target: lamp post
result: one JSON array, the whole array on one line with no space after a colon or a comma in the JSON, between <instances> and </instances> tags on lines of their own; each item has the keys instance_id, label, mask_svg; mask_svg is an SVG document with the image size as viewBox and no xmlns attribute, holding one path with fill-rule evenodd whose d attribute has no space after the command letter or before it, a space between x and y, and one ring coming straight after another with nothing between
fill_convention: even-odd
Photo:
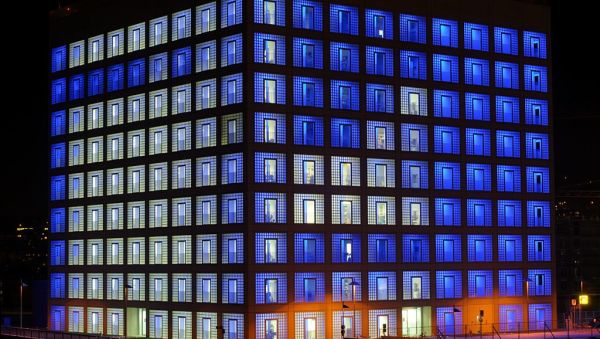
<instances>
[{"instance_id":1,"label":"lamp post","mask_svg":"<svg viewBox=\"0 0 600 339\"><path fill-rule=\"evenodd\" d=\"M456 337L456 313L460 313L461 311L453 305L453 315L454 319L453 330L453 338L455 339Z\"/></svg>"},{"instance_id":2,"label":"lamp post","mask_svg":"<svg viewBox=\"0 0 600 339\"><path fill-rule=\"evenodd\" d=\"M529 283L534 281L528 277L525 279L526 289L526 305L527 323L528 321L527 327L528 331L530 330L529 309ZM520 337L520 334L519 335Z\"/></svg>"},{"instance_id":3,"label":"lamp post","mask_svg":"<svg viewBox=\"0 0 600 339\"><path fill-rule=\"evenodd\" d=\"M22 279L20 279L19 291L20 303L20 326L22 329L23 325L23 291L24 287L27 287L28 285L24 283Z\"/></svg>"},{"instance_id":4,"label":"lamp post","mask_svg":"<svg viewBox=\"0 0 600 339\"><path fill-rule=\"evenodd\" d=\"M355 326L356 320L356 315L355 310L356 312L355 302L355 298L356 286L357 286L361 285L356 281L355 282L354 278L350 284L352 287L352 292L353 310L353 329L356 328L356 324ZM354 334L353 332L353 336L355 336Z\"/></svg>"},{"instance_id":5,"label":"lamp post","mask_svg":"<svg viewBox=\"0 0 600 339\"><path fill-rule=\"evenodd\" d=\"M344 338L346 331L344 322L345 314L345 309L350 307L346 305L345 305L342 300L342 309L341 324L340 329L341 327L341 338L344 339Z\"/></svg>"}]
</instances>

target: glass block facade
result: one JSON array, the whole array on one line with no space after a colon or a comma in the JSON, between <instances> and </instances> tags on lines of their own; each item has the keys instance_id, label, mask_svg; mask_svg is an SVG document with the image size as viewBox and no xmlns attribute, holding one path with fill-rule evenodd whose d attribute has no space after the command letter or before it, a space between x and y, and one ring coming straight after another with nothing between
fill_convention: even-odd
<instances>
[{"instance_id":1,"label":"glass block facade","mask_svg":"<svg viewBox=\"0 0 600 339\"><path fill-rule=\"evenodd\" d=\"M346 337L396 335L410 337L475 333L480 329L472 321L483 309L486 324L499 323L499 331L537 330L556 325L553 241L553 144L547 13L542 7L518 6L533 19L525 26L495 16L488 1L476 2L462 19L443 9L392 1L377 4L308 0L221 0L190 4L166 2L144 16L142 0L131 0L121 10L143 18L134 22L111 14L109 7L77 15L94 17L95 24L82 31L67 23L51 30L49 97L49 168L50 272L49 329L117 336L184 338L224 338L299 339L340 338L343 325ZM512 2L493 4L514 11Z\"/></svg>"}]
</instances>

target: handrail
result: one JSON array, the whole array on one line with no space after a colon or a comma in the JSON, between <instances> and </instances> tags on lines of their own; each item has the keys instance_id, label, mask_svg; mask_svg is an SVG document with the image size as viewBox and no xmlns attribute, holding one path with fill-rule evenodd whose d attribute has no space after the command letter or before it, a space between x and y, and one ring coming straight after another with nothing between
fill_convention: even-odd
<instances>
[{"instance_id":1,"label":"handrail","mask_svg":"<svg viewBox=\"0 0 600 339\"><path fill-rule=\"evenodd\" d=\"M439 339L446 339L446 335L441 331L439 327L438 326L437 331L436 338Z\"/></svg>"},{"instance_id":2,"label":"handrail","mask_svg":"<svg viewBox=\"0 0 600 339\"><path fill-rule=\"evenodd\" d=\"M501 339L501 335L500 334L493 324L492 325L492 339L495 337L495 333L497 335L499 339Z\"/></svg>"},{"instance_id":3,"label":"handrail","mask_svg":"<svg viewBox=\"0 0 600 339\"><path fill-rule=\"evenodd\" d=\"M544 339L546 334L546 328L551 335L553 339L557 339L556 338L551 329L547 326L546 322L542 323L544 324Z\"/></svg>"}]
</instances>

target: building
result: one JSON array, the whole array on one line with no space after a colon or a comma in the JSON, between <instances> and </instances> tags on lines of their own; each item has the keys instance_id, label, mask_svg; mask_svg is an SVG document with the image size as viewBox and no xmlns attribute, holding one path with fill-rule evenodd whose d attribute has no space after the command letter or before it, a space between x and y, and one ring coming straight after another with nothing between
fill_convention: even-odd
<instances>
[{"instance_id":1,"label":"building","mask_svg":"<svg viewBox=\"0 0 600 339\"><path fill-rule=\"evenodd\" d=\"M589 323L594 316L598 316L600 301L600 268L597 263L600 253L600 249L597 245L600 241L600 206L598 202L600 197L599 180L587 181L583 184L565 185L557 191L556 247L558 286L558 318L560 322L564 321L565 315L576 323ZM589 305L579 305L578 295L589 295ZM578 301L574 308L571 303L573 299Z\"/></svg>"},{"instance_id":2,"label":"building","mask_svg":"<svg viewBox=\"0 0 600 339\"><path fill-rule=\"evenodd\" d=\"M396 1L222 0L209 2L157 1L109 2L65 9L52 25L50 79L51 150L50 189L51 240L49 325L52 329L117 335L186 338L215 338L222 329L226 338L339 338L343 323L346 337L393 335L410 336L471 333L497 331L536 330L556 326L553 190L549 24L549 8L509 1Z\"/></svg>"}]
</instances>

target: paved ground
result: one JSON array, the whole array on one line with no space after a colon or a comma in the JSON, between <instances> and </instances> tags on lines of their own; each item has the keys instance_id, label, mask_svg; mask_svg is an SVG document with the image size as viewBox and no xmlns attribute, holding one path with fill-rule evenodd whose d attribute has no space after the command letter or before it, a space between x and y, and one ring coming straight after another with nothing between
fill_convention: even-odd
<instances>
[{"instance_id":1,"label":"paved ground","mask_svg":"<svg viewBox=\"0 0 600 339\"><path fill-rule=\"evenodd\" d=\"M570 331L568 334L566 330L554 331L550 334L549 332L543 333L544 332L514 334L512 333L501 333L501 339L535 339L540 338L553 339L564 339L571 338L575 339L592 338L600 339L600 333L598 330L594 330L592 337L591 334L590 329ZM491 334L487 334L482 336L482 338L487 339L498 338L498 335L492 336ZM477 334L472 336L467 336L468 339L476 339L480 337ZM465 339L464 335L462 336L457 335L456 339ZM447 339L454 339L452 336L447 336ZM552 333L555 337L553 338Z\"/></svg>"}]
</instances>

